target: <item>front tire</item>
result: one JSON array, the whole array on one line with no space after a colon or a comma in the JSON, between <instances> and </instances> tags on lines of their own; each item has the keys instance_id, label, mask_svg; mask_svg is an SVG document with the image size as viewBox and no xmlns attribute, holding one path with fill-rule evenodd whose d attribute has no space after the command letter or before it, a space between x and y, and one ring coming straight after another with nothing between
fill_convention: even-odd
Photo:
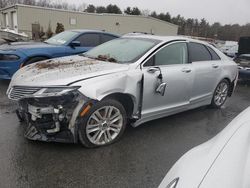
<instances>
[{"instance_id":1,"label":"front tire","mask_svg":"<svg viewBox=\"0 0 250 188\"><path fill-rule=\"evenodd\" d=\"M229 86L230 88L229 82L225 79L223 79L217 86L214 92L212 100L210 106L214 108L221 108L222 105L226 102L229 92Z\"/></svg>"},{"instance_id":2,"label":"front tire","mask_svg":"<svg viewBox=\"0 0 250 188\"><path fill-rule=\"evenodd\" d=\"M118 101L111 99L101 101L92 106L88 113L84 117L80 119L79 130L78 128L79 138L80 142L86 147L91 148L109 145L119 140L125 130L127 122L127 115L125 110L122 104Z\"/></svg>"}]
</instances>

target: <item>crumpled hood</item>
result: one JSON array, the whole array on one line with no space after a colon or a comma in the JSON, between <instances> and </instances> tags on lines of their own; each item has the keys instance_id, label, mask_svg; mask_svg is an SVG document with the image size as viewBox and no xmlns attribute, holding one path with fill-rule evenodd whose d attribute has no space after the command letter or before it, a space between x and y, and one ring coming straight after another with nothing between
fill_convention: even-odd
<instances>
[{"instance_id":1,"label":"crumpled hood","mask_svg":"<svg viewBox=\"0 0 250 188\"><path fill-rule=\"evenodd\" d=\"M13 42L15 43L7 44L0 45L0 50L5 51L10 51L24 49L42 48L54 47L56 45L52 45L40 42Z\"/></svg>"},{"instance_id":2,"label":"crumpled hood","mask_svg":"<svg viewBox=\"0 0 250 188\"><path fill-rule=\"evenodd\" d=\"M60 58L52 59L36 63L26 66L17 71L14 75L10 83L10 87L15 85L34 86L62 85L70 85L70 83L75 82L89 78L104 75L122 71L128 70L129 66L127 65L107 62L90 59L82 56L77 55L75 56L69 56Z\"/></svg>"}]
</instances>

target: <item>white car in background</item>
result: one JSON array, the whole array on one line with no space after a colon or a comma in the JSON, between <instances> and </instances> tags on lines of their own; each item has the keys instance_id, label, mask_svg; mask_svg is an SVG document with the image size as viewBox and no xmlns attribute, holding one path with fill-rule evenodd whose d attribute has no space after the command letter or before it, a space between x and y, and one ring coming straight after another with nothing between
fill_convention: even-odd
<instances>
[{"instance_id":1,"label":"white car in background","mask_svg":"<svg viewBox=\"0 0 250 188\"><path fill-rule=\"evenodd\" d=\"M225 54L228 56L233 58L234 57L235 57L238 52L239 45L238 47L238 45L234 45L236 46L233 46L226 51Z\"/></svg>"},{"instance_id":2,"label":"white car in background","mask_svg":"<svg viewBox=\"0 0 250 188\"><path fill-rule=\"evenodd\" d=\"M236 117L226 128L215 137L209 141L199 146L194 148L183 156L172 168L167 174L158 188L250 188L250 114L250 107Z\"/></svg>"}]
</instances>

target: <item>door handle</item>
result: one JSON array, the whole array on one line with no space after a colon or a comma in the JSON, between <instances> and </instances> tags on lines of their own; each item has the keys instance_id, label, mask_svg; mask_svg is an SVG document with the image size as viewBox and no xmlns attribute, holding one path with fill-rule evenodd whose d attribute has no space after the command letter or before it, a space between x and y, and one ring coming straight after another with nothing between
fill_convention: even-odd
<instances>
[{"instance_id":1,"label":"door handle","mask_svg":"<svg viewBox=\"0 0 250 188\"><path fill-rule=\"evenodd\" d=\"M216 64L212 64L213 69L214 68L218 68L220 66Z\"/></svg>"},{"instance_id":2,"label":"door handle","mask_svg":"<svg viewBox=\"0 0 250 188\"><path fill-rule=\"evenodd\" d=\"M183 67L182 72L188 73L191 72L191 69L189 68L184 68Z\"/></svg>"}]
</instances>

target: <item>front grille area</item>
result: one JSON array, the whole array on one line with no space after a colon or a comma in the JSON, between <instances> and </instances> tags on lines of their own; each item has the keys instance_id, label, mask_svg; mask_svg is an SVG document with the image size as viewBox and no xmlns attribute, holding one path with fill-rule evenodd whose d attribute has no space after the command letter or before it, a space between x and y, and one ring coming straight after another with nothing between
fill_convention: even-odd
<instances>
[{"instance_id":1,"label":"front grille area","mask_svg":"<svg viewBox=\"0 0 250 188\"><path fill-rule=\"evenodd\" d=\"M18 100L24 97L31 95L35 93L41 89L41 87L37 87L23 86L15 86L13 87L12 87L9 94L9 98L13 100Z\"/></svg>"}]
</instances>

